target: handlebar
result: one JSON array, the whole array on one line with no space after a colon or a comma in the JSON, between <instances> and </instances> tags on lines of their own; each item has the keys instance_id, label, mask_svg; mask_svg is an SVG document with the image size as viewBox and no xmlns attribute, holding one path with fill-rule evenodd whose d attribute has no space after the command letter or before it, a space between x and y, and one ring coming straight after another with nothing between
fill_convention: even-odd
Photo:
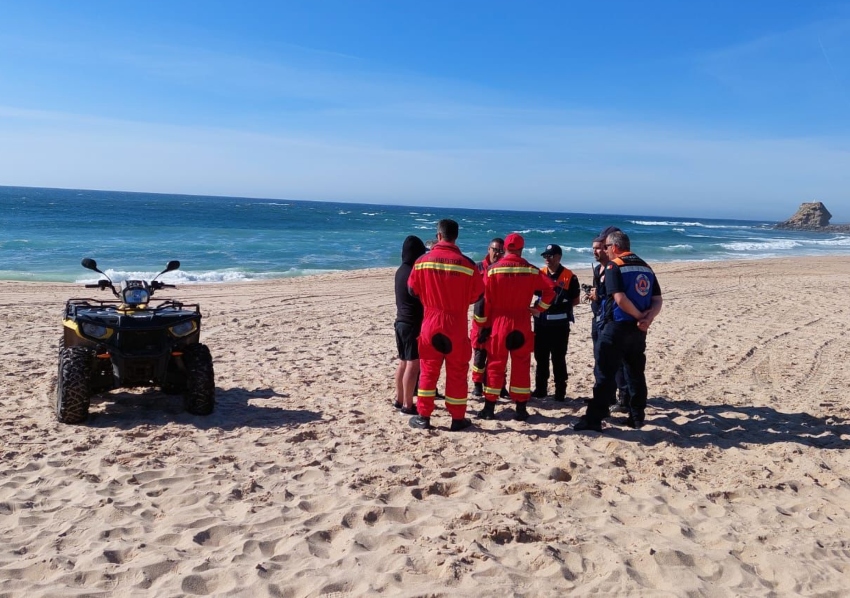
<instances>
[{"instance_id":1,"label":"handlebar","mask_svg":"<svg viewBox=\"0 0 850 598\"><path fill-rule=\"evenodd\" d=\"M103 290L110 289L118 297L118 292L110 281L105 280L101 280L96 283L86 284L83 287ZM152 281L149 286L151 296L155 291L167 288L176 289L177 285L163 283L159 281Z\"/></svg>"},{"instance_id":2,"label":"handlebar","mask_svg":"<svg viewBox=\"0 0 850 598\"><path fill-rule=\"evenodd\" d=\"M113 285L110 281L101 279L96 283L90 284L86 284L84 288L98 288L102 290L109 288L115 292Z\"/></svg>"}]
</instances>

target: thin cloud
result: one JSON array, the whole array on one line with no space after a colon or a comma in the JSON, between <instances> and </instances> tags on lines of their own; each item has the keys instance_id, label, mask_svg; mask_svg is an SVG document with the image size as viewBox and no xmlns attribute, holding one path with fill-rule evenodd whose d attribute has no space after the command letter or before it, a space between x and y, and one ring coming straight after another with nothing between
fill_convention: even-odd
<instances>
[{"instance_id":1,"label":"thin cloud","mask_svg":"<svg viewBox=\"0 0 850 598\"><path fill-rule=\"evenodd\" d=\"M836 19L809 24L805 26L769 35L708 53L697 59L704 70L719 81L740 93L767 95L781 91L797 94L823 88L826 73L833 79L834 69L824 47L823 40L826 40L832 51L841 56L844 63L850 55L850 19Z\"/></svg>"},{"instance_id":2,"label":"thin cloud","mask_svg":"<svg viewBox=\"0 0 850 598\"><path fill-rule=\"evenodd\" d=\"M674 203L683 197L675 212L681 215L748 215L755 209L778 220L817 191L833 212L836 220L847 219L834 204L845 200L833 191L850 187L850 173L842 166L850 163L850 148L826 139L704 139L644 126L624 127L584 126L561 127L550 130L515 128L513 134L524 139L523 145L412 151L372 144L351 142L326 135L264 135L226 129L168 126L58 115L20 114L2 109L3 120L29 118L27 126L2 128L0 135L0 183L5 184L327 200L446 205L485 203L494 207L530 207L570 211L644 213L638 206L661 200ZM719 199L736 201L739 208L716 208Z\"/></svg>"}]
</instances>

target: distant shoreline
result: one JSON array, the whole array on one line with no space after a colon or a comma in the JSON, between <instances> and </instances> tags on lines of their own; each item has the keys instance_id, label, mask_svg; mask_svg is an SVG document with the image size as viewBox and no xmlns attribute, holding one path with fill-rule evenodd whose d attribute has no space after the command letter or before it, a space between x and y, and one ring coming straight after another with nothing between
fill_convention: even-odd
<instances>
[{"instance_id":1,"label":"distant shoreline","mask_svg":"<svg viewBox=\"0 0 850 598\"><path fill-rule=\"evenodd\" d=\"M183 288L200 286L207 287L217 287L255 285L271 285L291 281L308 279L317 280L343 276L347 278L365 278L384 275L394 272L397 266L382 266L371 268L364 268L349 270L324 271L311 274L284 277L242 280L205 281L177 282L178 288ZM743 262L782 264L790 262L807 262L823 260L850 259L850 249L846 254L836 255L821 255L741 258L725 259L650 261L650 266L657 271L675 271L699 267L714 268L726 265L739 265ZM0 279L0 285L42 285L46 287L57 286L80 289L79 296L86 295L95 298L105 298L97 290L83 288L82 284L70 281L19 279ZM590 262L585 266L571 269L580 275L590 276Z\"/></svg>"},{"instance_id":2,"label":"distant shoreline","mask_svg":"<svg viewBox=\"0 0 850 598\"><path fill-rule=\"evenodd\" d=\"M823 227L808 227L790 226L779 224L774 226L775 229L780 230L820 233L826 233L830 234L835 233L846 234L850 234L850 224L842 224L830 225Z\"/></svg>"}]
</instances>

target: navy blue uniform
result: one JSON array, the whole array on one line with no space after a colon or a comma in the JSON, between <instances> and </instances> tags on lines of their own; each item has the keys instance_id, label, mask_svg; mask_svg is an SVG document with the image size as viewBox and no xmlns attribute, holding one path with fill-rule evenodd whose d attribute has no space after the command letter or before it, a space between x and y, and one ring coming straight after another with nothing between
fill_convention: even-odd
<instances>
[{"instance_id":1,"label":"navy blue uniform","mask_svg":"<svg viewBox=\"0 0 850 598\"><path fill-rule=\"evenodd\" d=\"M593 286L596 290L596 299L591 302L591 309L593 316L593 320L591 328L592 343L595 350L604 314L603 304L606 296L604 281L604 264L600 264L593 268ZM629 393L625 375L625 368L621 363L616 372L616 382L618 390L618 402L628 406L629 403Z\"/></svg>"},{"instance_id":2,"label":"navy blue uniform","mask_svg":"<svg viewBox=\"0 0 850 598\"><path fill-rule=\"evenodd\" d=\"M593 398L587 409L586 417L589 422L599 422L609 415L609 405L615 401L617 387L615 376L620 363L624 363L631 401L630 416L636 421L643 421L647 397L645 370L646 333L638 329L636 320L617 306L612 295L621 292L642 312L650 308L653 297L661 296L661 289L653 270L635 254L626 252L607 264L605 271L605 296L595 349L595 384L593 390Z\"/></svg>"}]
</instances>

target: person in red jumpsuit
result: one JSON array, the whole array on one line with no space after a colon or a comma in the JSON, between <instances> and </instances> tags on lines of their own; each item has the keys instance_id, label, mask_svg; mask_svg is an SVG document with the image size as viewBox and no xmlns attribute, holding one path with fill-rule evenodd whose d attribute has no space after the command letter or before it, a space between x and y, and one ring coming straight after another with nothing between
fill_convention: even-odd
<instances>
[{"instance_id":1,"label":"person in red jumpsuit","mask_svg":"<svg viewBox=\"0 0 850 598\"><path fill-rule=\"evenodd\" d=\"M481 327L479 323L483 316L483 299L475 303L473 311L473 316L470 328L470 338L473 348L472 377L473 385L473 397L483 398L483 384L485 377L487 353L485 347L477 341ZM482 261L478 262L477 267L483 278L490 266L501 258L504 254L504 240L497 237L490 241L487 254Z\"/></svg>"},{"instance_id":2,"label":"person in red jumpsuit","mask_svg":"<svg viewBox=\"0 0 850 598\"><path fill-rule=\"evenodd\" d=\"M555 297L553 282L535 266L521 257L525 239L513 232L505 238L506 255L489 269L485 274L484 319L481 340L486 341L488 353L487 370L487 383L484 390L486 404L477 416L482 419L494 419L496 402L505 379L508 358L511 358L511 377L509 391L511 398L516 403L515 419L522 422L529 417L526 406L530 393L530 360L534 345L531 319L532 313L546 311ZM531 307L536 294L541 298Z\"/></svg>"},{"instance_id":3,"label":"person in red jumpsuit","mask_svg":"<svg viewBox=\"0 0 850 598\"><path fill-rule=\"evenodd\" d=\"M472 423L466 418L468 369L471 355L471 344L467 333L469 306L479 300L483 293L483 280L474 261L462 254L455 243L459 230L458 222L448 219L439 220L437 231L437 242L430 251L416 260L408 281L409 292L419 298L424 308L424 317L418 342L420 361L420 371L417 406L418 414L410 419L410 427L431 429L430 418L434 408L437 381L444 363L446 372L445 405L452 419L450 430L457 431L469 427Z\"/></svg>"}]
</instances>

